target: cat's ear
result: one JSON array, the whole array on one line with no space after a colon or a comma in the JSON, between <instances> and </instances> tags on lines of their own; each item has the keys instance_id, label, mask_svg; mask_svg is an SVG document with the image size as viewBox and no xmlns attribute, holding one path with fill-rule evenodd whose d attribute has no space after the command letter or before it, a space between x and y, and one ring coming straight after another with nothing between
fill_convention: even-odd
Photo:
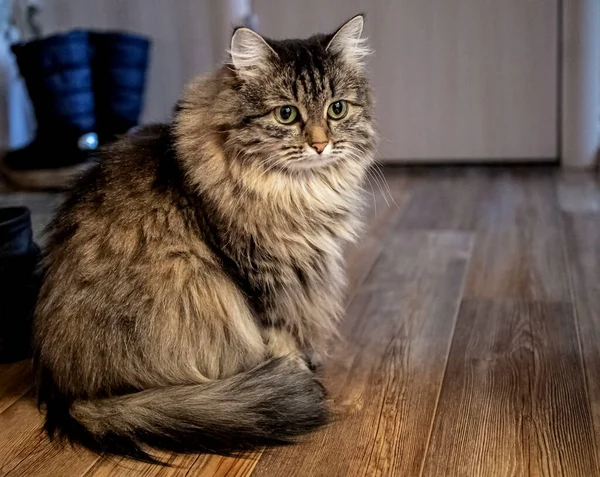
<instances>
[{"instance_id":1,"label":"cat's ear","mask_svg":"<svg viewBox=\"0 0 600 477\"><path fill-rule=\"evenodd\" d=\"M232 65L238 70L242 72L248 72L253 71L262 65L270 58L276 58L277 54L259 34L245 27L235 29L231 41L230 51Z\"/></svg>"},{"instance_id":2,"label":"cat's ear","mask_svg":"<svg viewBox=\"0 0 600 477\"><path fill-rule=\"evenodd\" d=\"M327 46L327 51L331 53L340 55L349 61L361 63L364 57L371 53L366 44L366 39L361 37L364 25L364 14L359 14L348 21L338 29L329 42Z\"/></svg>"}]
</instances>

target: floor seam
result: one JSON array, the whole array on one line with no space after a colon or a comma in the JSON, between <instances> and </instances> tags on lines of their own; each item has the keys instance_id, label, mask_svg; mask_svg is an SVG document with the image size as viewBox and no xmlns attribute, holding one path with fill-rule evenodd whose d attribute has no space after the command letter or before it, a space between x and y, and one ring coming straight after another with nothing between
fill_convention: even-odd
<instances>
[{"instance_id":1,"label":"floor seam","mask_svg":"<svg viewBox=\"0 0 600 477\"><path fill-rule=\"evenodd\" d=\"M575 293L573 271L569 259L569 253L566 232L565 214L560 207L557 203L559 218L558 217L561 240L563 261L565 265L570 298L570 303L579 351L579 360L583 378L590 416L590 423L594 449L596 449L594 456L596 463L596 470L599 468L596 434L594 423L591 398L590 393L586 360L584 356L578 305Z\"/></svg>"},{"instance_id":2,"label":"floor seam","mask_svg":"<svg viewBox=\"0 0 600 477\"><path fill-rule=\"evenodd\" d=\"M464 295L475 244L477 238L476 233L471 232L471 242L469 248L469 254L465 264L465 268L459 293L456 305L456 310L454 314L454 321L444 364L444 368L438 391L432 416L429 430L425 446L418 476L422 477L424 470L433 432L441 396L445 380L450 356L454 340L457 325L464 298Z\"/></svg>"}]
</instances>

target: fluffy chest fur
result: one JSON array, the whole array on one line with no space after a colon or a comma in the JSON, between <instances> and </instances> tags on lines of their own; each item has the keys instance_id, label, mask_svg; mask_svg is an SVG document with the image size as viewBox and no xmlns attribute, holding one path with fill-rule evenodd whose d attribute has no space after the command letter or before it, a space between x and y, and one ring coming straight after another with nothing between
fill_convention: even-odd
<instances>
[{"instance_id":1,"label":"fluffy chest fur","mask_svg":"<svg viewBox=\"0 0 600 477\"><path fill-rule=\"evenodd\" d=\"M214 232L211 241L232 276L245 292L259 320L266 325L285 328L302 343L314 347L316 339L325 340L330 337L342 310L341 304L344 279L342 264L342 250L344 242L352 240L358 230L361 199L361 174L340 174L302 178L302 183L293 177L286 178L287 182L269 177L257 182L259 171L254 175L246 171L238 176L230 169L223 168L220 184L212 184L203 191L205 202L203 210L208 210L208 220L212 220L211 228ZM219 163L213 158L211 164ZM219 177L213 173L210 177Z\"/></svg>"}]
</instances>

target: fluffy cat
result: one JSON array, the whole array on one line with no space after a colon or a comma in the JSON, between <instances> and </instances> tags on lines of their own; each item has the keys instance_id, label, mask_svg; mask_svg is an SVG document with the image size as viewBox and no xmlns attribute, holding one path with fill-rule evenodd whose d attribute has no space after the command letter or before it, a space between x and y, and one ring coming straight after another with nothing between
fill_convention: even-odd
<instances>
[{"instance_id":1,"label":"fluffy cat","mask_svg":"<svg viewBox=\"0 0 600 477\"><path fill-rule=\"evenodd\" d=\"M327 422L324 389L311 369L318 364L342 314L344 281L342 249L358 232L363 180L371 163L375 142L370 91L362 60L366 52L362 40L363 16L356 16L334 33L301 40L273 41L243 27L233 32L229 64L188 86L170 124L150 126L124 138L103 152L95 169L79 183L50 226L43 267L44 280L34 322L35 365L40 405L46 409L46 430L51 437L58 436L100 452L154 461L150 449L231 454L260 446L285 444Z\"/></svg>"}]
</instances>

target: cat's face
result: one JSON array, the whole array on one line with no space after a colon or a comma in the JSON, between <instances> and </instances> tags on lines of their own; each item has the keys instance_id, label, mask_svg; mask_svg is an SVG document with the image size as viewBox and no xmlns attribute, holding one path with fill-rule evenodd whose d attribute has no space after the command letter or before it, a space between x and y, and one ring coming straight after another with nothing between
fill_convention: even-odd
<instances>
[{"instance_id":1,"label":"cat's face","mask_svg":"<svg viewBox=\"0 0 600 477\"><path fill-rule=\"evenodd\" d=\"M359 16L349 21L334 34L315 36L306 40L271 41L265 39L248 29L238 29L234 34L231 48L232 64L237 80L236 94L238 101L236 126L230 129L226 145L232 152L263 163L267 168L296 171L326 167L346 161L370 161L374 144L374 136L371 113L372 104L369 87L362 60L366 52L361 39L363 17Z\"/></svg>"}]
</instances>

